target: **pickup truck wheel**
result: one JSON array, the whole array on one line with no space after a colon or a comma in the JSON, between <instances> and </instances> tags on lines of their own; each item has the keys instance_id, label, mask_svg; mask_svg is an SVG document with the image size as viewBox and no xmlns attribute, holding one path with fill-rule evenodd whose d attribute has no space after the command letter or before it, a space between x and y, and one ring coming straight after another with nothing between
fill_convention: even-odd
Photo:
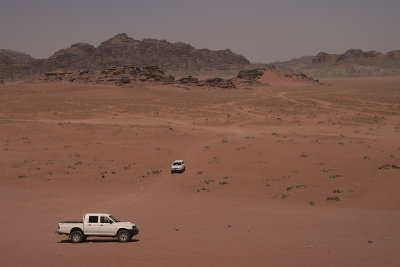
<instances>
[{"instance_id":1,"label":"pickup truck wheel","mask_svg":"<svg viewBox=\"0 0 400 267\"><path fill-rule=\"evenodd\" d=\"M84 237L82 233L83 232L77 231L73 231L70 235L70 239L72 243L81 243L83 241Z\"/></svg>"},{"instance_id":2,"label":"pickup truck wheel","mask_svg":"<svg viewBox=\"0 0 400 267\"><path fill-rule=\"evenodd\" d=\"M124 230L122 230L118 232L117 237L119 242L127 242L129 241L131 237L128 231Z\"/></svg>"}]
</instances>

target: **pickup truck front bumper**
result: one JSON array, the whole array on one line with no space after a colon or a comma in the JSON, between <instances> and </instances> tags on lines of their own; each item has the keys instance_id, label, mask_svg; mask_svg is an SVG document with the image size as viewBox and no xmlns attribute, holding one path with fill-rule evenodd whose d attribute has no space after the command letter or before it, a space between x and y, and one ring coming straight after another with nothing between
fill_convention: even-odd
<instances>
[{"instance_id":1,"label":"pickup truck front bumper","mask_svg":"<svg viewBox=\"0 0 400 267\"><path fill-rule=\"evenodd\" d=\"M130 235L130 236L134 236L138 234L139 233L139 229L135 226L135 227L129 230L128 231Z\"/></svg>"}]
</instances>

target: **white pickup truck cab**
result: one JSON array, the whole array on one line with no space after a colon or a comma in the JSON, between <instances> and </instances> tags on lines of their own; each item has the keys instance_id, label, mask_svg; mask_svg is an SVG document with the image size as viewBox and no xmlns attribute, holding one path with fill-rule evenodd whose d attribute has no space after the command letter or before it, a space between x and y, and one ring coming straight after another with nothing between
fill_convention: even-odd
<instances>
[{"instance_id":1,"label":"white pickup truck cab","mask_svg":"<svg viewBox=\"0 0 400 267\"><path fill-rule=\"evenodd\" d=\"M94 213L87 213L83 215L83 222L69 221L58 222L58 230L55 231L60 235L69 235L71 242L76 243L80 243L86 240L86 238L90 236L105 237L116 237L121 242L128 242L131 238L139 233L139 230L136 225L130 222L122 222L117 219L110 214Z\"/></svg>"}]
</instances>

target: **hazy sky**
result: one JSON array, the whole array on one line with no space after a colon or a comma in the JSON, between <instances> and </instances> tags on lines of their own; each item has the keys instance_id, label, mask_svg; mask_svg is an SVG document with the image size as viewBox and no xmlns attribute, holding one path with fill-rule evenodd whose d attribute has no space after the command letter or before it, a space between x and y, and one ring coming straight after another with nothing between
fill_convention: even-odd
<instances>
[{"instance_id":1,"label":"hazy sky","mask_svg":"<svg viewBox=\"0 0 400 267\"><path fill-rule=\"evenodd\" d=\"M306 55L314 55L322 50L331 53L342 53L351 48L356 48L386 52L400 48L400 0L272 0L131 0L62 0L0 0L0 48L6 48L24 52L38 58L48 57L58 50L79 42L86 42L97 46L103 41L119 33L127 33L130 37L140 40L147 38L165 39L171 42L186 42L197 48L222 49L228 48L247 57L250 61L267 63L277 60L285 60Z\"/></svg>"}]
</instances>

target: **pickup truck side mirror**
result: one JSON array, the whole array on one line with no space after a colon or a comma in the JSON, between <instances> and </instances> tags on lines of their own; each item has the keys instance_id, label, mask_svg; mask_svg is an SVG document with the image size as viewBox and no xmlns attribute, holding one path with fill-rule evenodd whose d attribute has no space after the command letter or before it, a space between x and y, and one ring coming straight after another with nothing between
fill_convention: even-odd
<instances>
[{"instance_id":1,"label":"pickup truck side mirror","mask_svg":"<svg viewBox=\"0 0 400 267\"><path fill-rule=\"evenodd\" d=\"M110 220L109 224L113 224L112 220L111 222Z\"/></svg>"}]
</instances>

